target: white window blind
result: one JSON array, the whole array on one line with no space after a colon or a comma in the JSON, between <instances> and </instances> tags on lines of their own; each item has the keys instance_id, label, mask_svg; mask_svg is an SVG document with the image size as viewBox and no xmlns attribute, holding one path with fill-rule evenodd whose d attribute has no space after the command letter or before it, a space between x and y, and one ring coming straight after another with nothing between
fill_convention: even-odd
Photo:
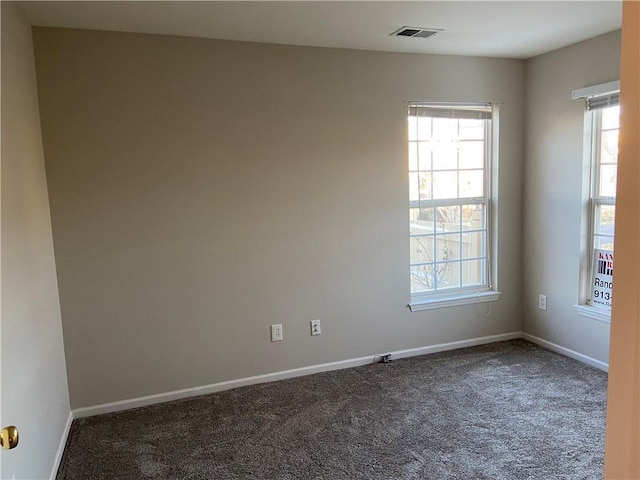
<instances>
[{"instance_id":1,"label":"white window blind","mask_svg":"<svg viewBox=\"0 0 640 480\"><path fill-rule=\"evenodd\" d=\"M425 104L413 103L409 108L409 116L439 118L481 120L490 120L492 117L491 104L466 104L457 106L450 104L436 104L438 103Z\"/></svg>"},{"instance_id":2,"label":"white window blind","mask_svg":"<svg viewBox=\"0 0 640 480\"><path fill-rule=\"evenodd\" d=\"M609 94L593 96L587 98L587 110L590 111L619 105L619 92L614 92Z\"/></svg>"}]
</instances>

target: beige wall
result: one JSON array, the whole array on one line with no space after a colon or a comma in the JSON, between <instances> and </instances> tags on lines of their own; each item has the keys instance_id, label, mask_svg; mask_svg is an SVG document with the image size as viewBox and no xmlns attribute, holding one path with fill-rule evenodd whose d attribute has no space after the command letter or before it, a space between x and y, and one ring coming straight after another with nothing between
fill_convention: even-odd
<instances>
[{"instance_id":1,"label":"beige wall","mask_svg":"<svg viewBox=\"0 0 640 480\"><path fill-rule=\"evenodd\" d=\"M2 397L2 425L15 424L20 428L21 443L16 449L2 453L2 478L34 479L49 478L70 410L63 350L61 322L39 117L31 29L13 2L1 2L2 25L1 132L1 303L2 332L1 359Z\"/></svg>"},{"instance_id":2,"label":"beige wall","mask_svg":"<svg viewBox=\"0 0 640 480\"><path fill-rule=\"evenodd\" d=\"M524 77L524 61L402 54L269 45L147 35L39 28L34 30L41 111L72 406L76 408L360 356L521 330L521 201ZM504 294L496 304L409 313L408 194L405 101L501 101L499 204L499 287ZM284 342L270 343L269 324L284 323ZM322 319L322 336L309 336L309 320Z\"/></svg>"},{"instance_id":3,"label":"beige wall","mask_svg":"<svg viewBox=\"0 0 640 480\"><path fill-rule=\"evenodd\" d=\"M621 127L617 192L615 244L616 256L614 291L615 300L612 315L611 350L611 368L609 377L605 471L605 479L640 479L640 307L638 301L640 289L639 273L640 269L640 161L640 5L636 2L625 2L623 12L621 83Z\"/></svg>"},{"instance_id":4,"label":"beige wall","mask_svg":"<svg viewBox=\"0 0 640 480\"><path fill-rule=\"evenodd\" d=\"M609 352L609 324L578 315L574 306L579 302L580 246L585 246L586 204L589 167L583 156L584 122L584 100L571 100L571 90L619 79L620 32L616 31L527 60L526 122L526 146L524 211L524 258L523 279L524 331L538 337L608 364ZM547 294L547 311L538 310L538 294Z\"/></svg>"}]
</instances>

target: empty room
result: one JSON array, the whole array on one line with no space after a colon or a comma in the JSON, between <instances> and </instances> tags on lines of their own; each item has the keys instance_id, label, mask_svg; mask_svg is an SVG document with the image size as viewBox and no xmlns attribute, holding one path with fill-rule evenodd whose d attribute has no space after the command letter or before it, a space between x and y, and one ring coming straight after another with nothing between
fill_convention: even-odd
<instances>
[{"instance_id":1,"label":"empty room","mask_svg":"<svg viewBox=\"0 0 640 480\"><path fill-rule=\"evenodd\" d=\"M639 159L640 3L629 1L237 1L1 1L1 168L0 479L130 479L640 479L640 278Z\"/></svg>"}]
</instances>

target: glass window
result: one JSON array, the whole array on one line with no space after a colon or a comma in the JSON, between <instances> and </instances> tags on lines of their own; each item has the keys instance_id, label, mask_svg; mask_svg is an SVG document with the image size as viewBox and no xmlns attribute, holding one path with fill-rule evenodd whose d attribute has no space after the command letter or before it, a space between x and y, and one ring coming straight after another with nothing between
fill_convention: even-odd
<instances>
[{"instance_id":1,"label":"glass window","mask_svg":"<svg viewBox=\"0 0 640 480\"><path fill-rule=\"evenodd\" d=\"M592 121L591 178L590 217L590 245L587 261L590 287L587 296L587 303L600 308L606 308L607 304L600 301L594 302L593 294L597 289L593 289L595 250L602 250L605 256L610 254L613 259L614 241L615 213L619 123L620 108L618 104L588 111Z\"/></svg>"},{"instance_id":2,"label":"glass window","mask_svg":"<svg viewBox=\"0 0 640 480\"><path fill-rule=\"evenodd\" d=\"M490 104L455 105L410 103L408 119L409 143L410 280L412 301L490 289L489 239L490 235L488 217L491 204L488 177L490 171L492 112Z\"/></svg>"}]
</instances>

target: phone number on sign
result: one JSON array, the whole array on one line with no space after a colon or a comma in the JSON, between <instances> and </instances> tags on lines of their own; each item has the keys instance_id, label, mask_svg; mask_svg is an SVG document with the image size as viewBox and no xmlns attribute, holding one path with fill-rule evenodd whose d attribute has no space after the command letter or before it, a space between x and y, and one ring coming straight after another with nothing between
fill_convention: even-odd
<instances>
[{"instance_id":1,"label":"phone number on sign","mask_svg":"<svg viewBox=\"0 0 640 480\"><path fill-rule=\"evenodd\" d=\"M598 298L602 299L606 301L612 301L612 293L601 290L597 290L597 289L593 291L594 298Z\"/></svg>"}]
</instances>

